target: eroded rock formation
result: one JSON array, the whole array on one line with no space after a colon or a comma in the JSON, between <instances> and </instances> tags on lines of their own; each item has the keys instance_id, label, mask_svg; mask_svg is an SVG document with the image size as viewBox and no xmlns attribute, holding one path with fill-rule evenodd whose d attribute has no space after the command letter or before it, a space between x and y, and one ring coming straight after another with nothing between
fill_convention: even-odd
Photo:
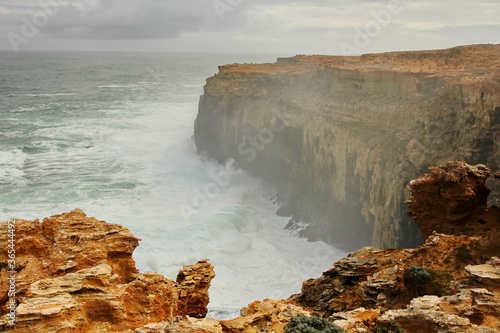
<instances>
[{"instance_id":1,"label":"eroded rock formation","mask_svg":"<svg viewBox=\"0 0 500 333\"><path fill-rule=\"evenodd\" d=\"M449 162L439 167L431 168L432 173L424 175L410 183L408 187L412 194L412 199L408 201L409 205L408 213L419 225L422 236L426 239L434 231L447 234L469 234L476 233L485 234L483 230L500 225L498 207L487 207L488 196L490 191L486 185L491 173L490 169L483 165L472 166L462 162Z\"/></svg>"},{"instance_id":2,"label":"eroded rock formation","mask_svg":"<svg viewBox=\"0 0 500 333\"><path fill-rule=\"evenodd\" d=\"M283 301L267 300L254 302L247 307L241 310L241 317L232 320L218 321L210 318L200 319L195 319L188 317L180 317L174 320L162 323L151 324L136 330L137 333L237 333L258 333L262 332L271 333L284 333L285 327L292 317L301 314L310 315L310 311L298 306L295 302L282 300Z\"/></svg>"},{"instance_id":3,"label":"eroded rock formation","mask_svg":"<svg viewBox=\"0 0 500 333\"><path fill-rule=\"evenodd\" d=\"M155 273L141 273L136 269L132 254L140 240L132 235L129 230L118 225L87 217L80 209L69 213L46 218L43 222L15 220L15 265L11 268L7 251L0 252L0 280L4 282L14 275L17 283L14 297L9 297L9 285L3 282L0 287L0 331L19 332L124 332L148 324L186 315L203 318L207 312L209 283L215 275L212 266L206 261L201 261L194 265L183 267L176 282ZM0 249L7 249L9 226L3 222L0 226ZM12 298L17 304L15 326L9 326L10 319L8 305Z\"/></svg>"},{"instance_id":4,"label":"eroded rock formation","mask_svg":"<svg viewBox=\"0 0 500 333\"><path fill-rule=\"evenodd\" d=\"M428 167L454 160L488 164L496 173L500 165L500 89L498 83L500 45L472 45L447 50L372 54L356 57L298 56L290 59L280 59L276 64L220 66L218 75L208 78L195 126L195 141L199 151L221 162L231 158L240 166L276 185L282 215L293 216L289 227L296 227L301 219L311 223L302 233L311 239L320 239L347 249L355 250L367 245L383 248L421 245L418 229L405 213L405 187L409 181L426 172Z\"/></svg>"},{"instance_id":5,"label":"eroded rock formation","mask_svg":"<svg viewBox=\"0 0 500 333\"><path fill-rule=\"evenodd\" d=\"M403 307L407 305L412 298L419 295L405 285L404 278L406 272L412 267L421 267L434 272L440 286L433 290L425 290L421 292L445 293L452 288L451 282L466 277L465 266L477 260L472 257L466 258L460 255L461 249L471 249L480 239L466 236L456 236L440 234L435 234L428 238L425 244L414 249L398 249L380 250L373 248L364 248L335 263L333 268L325 272L321 278L304 281L301 294L294 295L291 299L303 306L312 309L322 316L329 316L337 312L354 310L360 307L383 310Z\"/></svg>"}]
</instances>

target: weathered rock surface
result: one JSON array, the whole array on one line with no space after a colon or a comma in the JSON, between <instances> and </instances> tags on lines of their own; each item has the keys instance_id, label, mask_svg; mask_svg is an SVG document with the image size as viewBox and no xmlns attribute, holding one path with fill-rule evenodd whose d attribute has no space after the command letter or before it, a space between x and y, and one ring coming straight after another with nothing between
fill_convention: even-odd
<instances>
[{"instance_id":1,"label":"weathered rock surface","mask_svg":"<svg viewBox=\"0 0 500 333\"><path fill-rule=\"evenodd\" d=\"M195 140L198 150L221 162L232 158L242 167L276 185L282 215L293 216L290 228L302 220L312 223L302 233L311 239L320 239L353 251L369 244L381 248L418 245L422 243L418 229L405 213L405 186L432 166L452 160L464 160L474 164L485 163L497 173L500 166L500 87L498 83L500 64L500 45L472 45L445 50L373 54L356 57L300 56L290 59L282 59L274 64L221 66L218 74L207 80L195 126ZM348 65L342 65L343 58Z\"/></svg>"},{"instance_id":2,"label":"weathered rock surface","mask_svg":"<svg viewBox=\"0 0 500 333\"><path fill-rule=\"evenodd\" d=\"M483 165L472 166L462 162L449 162L442 166L431 168L432 173L424 175L410 183L408 187L412 194L412 199L408 201L409 205L408 214L415 219L420 228L422 236L426 238L434 232L449 234L477 233L484 234L484 230L490 228L500 228L499 212L497 207L487 207L488 196L490 192L485 183L490 176L491 170Z\"/></svg>"},{"instance_id":3,"label":"weathered rock surface","mask_svg":"<svg viewBox=\"0 0 500 333\"><path fill-rule=\"evenodd\" d=\"M428 238L425 244L415 249L396 249L380 250L373 248L364 248L335 263L333 268L325 272L322 277L305 281L301 293L291 297L292 300L322 316L330 316L337 312L351 311L361 307L383 310L404 307L416 295L404 285L404 275L410 267L422 267L435 272L440 286L435 292L440 293L445 293L453 288L452 281L461 279L466 276L465 267L470 262L459 256L460 249L472 247L477 243L478 238L437 234Z\"/></svg>"},{"instance_id":4,"label":"weathered rock surface","mask_svg":"<svg viewBox=\"0 0 500 333\"><path fill-rule=\"evenodd\" d=\"M467 273L484 282L490 284L495 284L500 286L500 259L494 256L490 261L485 264L481 265L472 266L468 266L464 269L466 269Z\"/></svg>"},{"instance_id":5,"label":"weathered rock surface","mask_svg":"<svg viewBox=\"0 0 500 333\"><path fill-rule=\"evenodd\" d=\"M435 333L453 332L458 333L469 333L482 332L487 333L500 332L500 300L499 259L494 257L485 264L465 266L464 258L460 256L460 248L465 245L477 244L478 237L456 236L436 234L430 237L424 245L413 250L378 250L371 248L363 249L336 263L334 268L324 273L322 277L304 282L302 293L290 298L306 308L310 308L317 315L327 317L348 332L372 332L376 326L397 332L399 327L408 333L430 332ZM425 291L436 294L418 297L404 282L404 274L413 266L424 267L433 274L432 288ZM471 261L480 261L472 256Z\"/></svg>"},{"instance_id":6,"label":"weathered rock surface","mask_svg":"<svg viewBox=\"0 0 500 333\"><path fill-rule=\"evenodd\" d=\"M266 300L254 302L247 307L241 310L241 317L232 320L218 321L209 318L203 319L195 319L187 317L177 318L168 322L152 324L136 330L137 333L168 333L172 332L179 333L258 333L284 333L284 328L293 316L301 314L310 315L309 311L302 308L292 301L285 301Z\"/></svg>"},{"instance_id":7,"label":"weathered rock surface","mask_svg":"<svg viewBox=\"0 0 500 333\"><path fill-rule=\"evenodd\" d=\"M400 327L409 332L419 332L419 331L432 333L459 332L494 332L493 329L486 327L479 329L477 325L472 325L469 319L444 311L440 306L442 299L436 296L425 296L413 299L407 309L395 310L390 310L384 313L377 321L380 326L396 327Z\"/></svg>"},{"instance_id":8,"label":"weathered rock surface","mask_svg":"<svg viewBox=\"0 0 500 333\"><path fill-rule=\"evenodd\" d=\"M294 302L290 301L283 301L265 300L261 302L254 302L247 307L241 310L241 317L233 320L221 322L225 332L231 333L246 332L250 333L267 332L283 333L286 325L292 317L301 314L310 315L311 312L299 306Z\"/></svg>"},{"instance_id":9,"label":"weathered rock surface","mask_svg":"<svg viewBox=\"0 0 500 333\"><path fill-rule=\"evenodd\" d=\"M184 267L175 283L156 273L141 273L136 269L132 254L140 241L121 225L111 224L88 217L79 209L69 213L46 218L43 222L15 220L15 274L10 273L7 251L0 252L0 280L5 281L14 274L17 282L15 299L17 304L16 327L10 327L7 307L10 300L7 284L2 282L0 292L0 331L23 332L125 332L149 323L160 322L170 318L187 315L201 318L207 314L208 290L211 279L215 276L212 265L205 261L201 261L194 265ZM8 224L3 222L0 226L0 248L7 248Z\"/></svg>"}]
</instances>

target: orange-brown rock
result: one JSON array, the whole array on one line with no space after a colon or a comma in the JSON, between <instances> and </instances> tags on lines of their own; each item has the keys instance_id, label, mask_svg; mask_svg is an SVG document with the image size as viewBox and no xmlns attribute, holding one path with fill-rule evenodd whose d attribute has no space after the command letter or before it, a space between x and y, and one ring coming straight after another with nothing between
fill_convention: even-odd
<instances>
[{"instance_id":1,"label":"orange-brown rock","mask_svg":"<svg viewBox=\"0 0 500 333\"><path fill-rule=\"evenodd\" d=\"M266 332L271 333L283 333L285 327L291 319L291 317L301 314L310 315L310 311L303 308L294 302L290 301L283 301L265 300L251 303L249 306L241 310L241 317L233 320L221 322L225 332L230 333L237 333L241 332L250 333Z\"/></svg>"},{"instance_id":2,"label":"orange-brown rock","mask_svg":"<svg viewBox=\"0 0 500 333\"><path fill-rule=\"evenodd\" d=\"M408 213L416 221L420 228L422 236L426 239L434 231L447 234L481 234L484 229L500 228L500 211L495 207L487 207L488 196L490 191L485 184L490 175L490 170L484 165L471 166L463 162L449 162L439 167L431 168L432 173L424 175L410 183L409 188L413 196L409 201Z\"/></svg>"},{"instance_id":3,"label":"orange-brown rock","mask_svg":"<svg viewBox=\"0 0 500 333\"><path fill-rule=\"evenodd\" d=\"M181 313L192 317L199 318L205 317L208 311L207 306L209 302L209 297L208 290L211 281L215 276L212 265L207 260L203 260L194 265L186 266L179 272L176 280L179 291L179 300L178 311Z\"/></svg>"},{"instance_id":4,"label":"orange-brown rock","mask_svg":"<svg viewBox=\"0 0 500 333\"><path fill-rule=\"evenodd\" d=\"M344 312L340 312L333 314L330 318L336 325L343 328L347 332L367 332L370 328L374 327L377 320L381 314L379 310L368 310L364 308L360 308L350 311Z\"/></svg>"},{"instance_id":5,"label":"orange-brown rock","mask_svg":"<svg viewBox=\"0 0 500 333\"><path fill-rule=\"evenodd\" d=\"M5 281L13 275L17 282L15 297L10 297L8 284L2 283L0 293L0 331L19 332L125 332L144 325L184 315L204 316L207 311L209 283L214 276L213 267L206 261L201 261L195 265L185 267L179 274L178 282L171 281L157 273L141 273L136 269L132 254L140 242L127 228L88 217L79 209L69 213L46 218L43 222L15 220L15 264L11 268L7 252L0 253L0 280ZM10 229L8 223L0 223L0 248L6 248ZM9 326L9 303L13 298L17 302L15 326Z\"/></svg>"},{"instance_id":6,"label":"orange-brown rock","mask_svg":"<svg viewBox=\"0 0 500 333\"><path fill-rule=\"evenodd\" d=\"M167 322L155 323L149 324L135 330L136 333L224 333L221 326L220 321L212 318L203 318L201 319L189 317L178 317L174 319Z\"/></svg>"},{"instance_id":7,"label":"orange-brown rock","mask_svg":"<svg viewBox=\"0 0 500 333\"><path fill-rule=\"evenodd\" d=\"M290 321L292 317L301 314L310 315L310 311L298 306L295 302L283 300L279 301L266 299L267 300L253 302L248 307L241 309L241 317L232 320L218 321L210 318L196 319L189 317L181 317L162 323L150 324L136 330L137 333L166 333L170 332L181 333L277 333L283 333L286 326Z\"/></svg>"},{"instance_id":8,"label":"orange-brown rock","mask_svg":"<svg viewBox=\"0 0 500 333\"><path fill-rule=\"evenodd\" d=\"M461 252L465 248L477 246L478 237L457 236L436 234L429 237L424 245L416 249L390 250L363 249L336 263L334 268L324 273L322 277L304 282L302 293L291 297L303 307L313 310L316 315L327 317L348 332L371 332L376 325L396 331L398 327L409 333L429 332L438 333L450 332L465 333L483 332L487 333L500 332L500 260L494 257L485 264L467 266L466 261L482 261L472 256L466 259ZM404 284L404 274L412 266L423 267L433 274L431 288L425 291L435 295L416 295Z\"/></svg>"},{"instance_id":9,"label":"orange-brown rock","mask_svg":"<svg viewBox=\"0 0 500 333\"><path fill-rule=\"evenodd\" d=\"M377 320L377 325L393 328L400 327L406 332L420 332L443 333L447 332L464 333L495 333L500 331L500 259L494 257L483 265L471 265L466 267L467 276L457 284L455 294L441 297L429 295L413 299L405 309L391 309L382 314Z\"/></svg>"},{"instance_id":10,"label":"orange-brown rock","mask_svg":"<svg viewBox=\"0 0 500 333\"><path fill-rule=\"evenodd\" d=\"M412 267L422 267L435 272L441 280L442 288L435 292L444 294L453 288L451 281L462 279L466 276L464 267L477 261L472 256L465 258L460 253L474 247L480 238L464 236L456 236L440 234L435 234L428 238L425 244L415 249L396 249L380 250L373 248L364 248L335 263L333 268L325 272L322 277L305 281L302 287L302 292L291 297L292 300L322 316L329 316L337 312L350 311L362 307L370 309L376 308L381 310L405 307L415 295L405 287L404 280L405 272Z\"/></svg>"}]
</instances>

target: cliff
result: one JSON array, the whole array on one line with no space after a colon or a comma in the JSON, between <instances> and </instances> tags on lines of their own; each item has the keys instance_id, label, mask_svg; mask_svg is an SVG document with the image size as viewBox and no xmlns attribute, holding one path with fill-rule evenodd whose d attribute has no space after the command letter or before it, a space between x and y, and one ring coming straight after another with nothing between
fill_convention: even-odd
<instances>
[{"instance_id":1,"label":"cliff","mask_svg":"<svg viewBox=\"0 0 500 333\"><path fill-rule=\"evenodd\" d=\"M405 186L433 165L439 165L449 160L464 160L472 164L485 163L497 171L500 166L500 75L500 45L472 45L445 50L372 54L355 57L304 56L278 60L275 64L221 65L218 74L208 79L200 102L194 137L198 151L221 162L234 158L239 166L277 186L280 214L291 217L289 228L299 228L305 221L311 223L300 232L312 240L323 240L346 249L357 249L368 244L382 248L419 245L423 241L416 226L405 213Z\"/></svg>"},{"instance_id":2,"label":"cliff","mask_svg":"<svg viewBox=\"0 0 500 333\"><path fill-rule=\"evenodd\" d=\"M120 225L111 224L88 217L79 209L69 213L47 218L42 222L17 220L0 224L0 248L10 250L0 252L0 331L19 332L125 332L152 323L159 322L180 316L204 317L207 312L207 305L209 301L208 288L214 275L213 266L206 261L201 261L194 265L183 267L175 282L155 273L141 273L136 269L132 254L140 240Z\"/></svg>"}]
</instances>

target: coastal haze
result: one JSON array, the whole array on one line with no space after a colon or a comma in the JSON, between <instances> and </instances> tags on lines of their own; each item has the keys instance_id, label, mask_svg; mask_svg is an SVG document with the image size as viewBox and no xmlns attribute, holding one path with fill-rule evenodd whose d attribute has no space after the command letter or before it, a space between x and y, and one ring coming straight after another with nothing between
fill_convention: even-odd
<instances>
[{"instance_id":1,"label":"coastal haze","mask_svg":"<svg viewBox=\"0 0 500 333\"><path fill-rule=\"evenodd\" d=\"M487 0L470 2L460 0L438 3L429 0L415 1L283 1L217 0L201 1L39 0L1 0L0 11L0 222L15 218L36 219L80 208L90 216L128 227L142 242L133 255L140 271L156 271L172 279L181 267L208 257L217 275L210 289L210 315L222 319L237 316L239 309L252 301L267 298L285 298L300 291L301 281L318 276L349 251L371 244L384 247L421 244L422 239L402 208L405 183L445 157L427 156L419 141L412 141L409 121L401 129L393 119L405 108L398 102L381 112L387 95L407 95L405 102L417 100L427 112L427 101L421 90L430 95L438 85L447 86L448 78L424 78L424 71L439 71L452 58L472 57L473 74L464 78L461 66L446 68L470 91L474 105L495 105L498 95L494 89L477 91L465 80L489 81L496 73L485 71L474 48L439 53L430 61L403 62L390 56L355 57L370 52L439 49L460 45L498 43L500 2ZM394 132L371 136L358 125L370 117L362 112L357 120L350 112L355 99L362 98L359 110L374 110L383 114L369 130L379 133L390 127ZM338 102L342 122L332 137L329 131L331 101ZM403 161L395 153L387 158L376 149L381 147L411 148L412 156ZM480 154L475 141L467 141L467 151L445 155L460 158ZM329 170L303 167L323 165L318 151L333 155ZM384 173L384 166L411 167L403 176ZM379 169L354 168L356 157ZM337 57L289 57L297 54L329 54ZM329 84L331 78L347 84L336 91ZM400 74L394 81L392 71L414 73L409 77ZM430 111L421 128L435 121ZM311 117L308 112L325 113L325 118ZM491 57L498 57L498 47L491 46ZM414 109L412 115L422 121L420 110ZM309 176L319 170L323 173L312 181ZM437 145L431 132L426 143ZM332 197L311 195L310 189ZM448 108L454 118L454 99ZM474 131L490 135L482 126ZM363 134L359 140L351 136L357 131ZM280 168L292 160L292 169ZM338 148L343 139L349 149ZM486 126L486 116L476 122ZM308 140L302 141L302 133L309 133ZM247 162L263 162L249 168ZM448 145L445 137L438 148ZM370 99L376 92L378 104ZM219 67L235 63L248 65ZM347 155L351 148L359 155ZM304 141L311 150L302 150ZM346 123L355 130L344 130Z\"/></svg>"}]
</instances>

